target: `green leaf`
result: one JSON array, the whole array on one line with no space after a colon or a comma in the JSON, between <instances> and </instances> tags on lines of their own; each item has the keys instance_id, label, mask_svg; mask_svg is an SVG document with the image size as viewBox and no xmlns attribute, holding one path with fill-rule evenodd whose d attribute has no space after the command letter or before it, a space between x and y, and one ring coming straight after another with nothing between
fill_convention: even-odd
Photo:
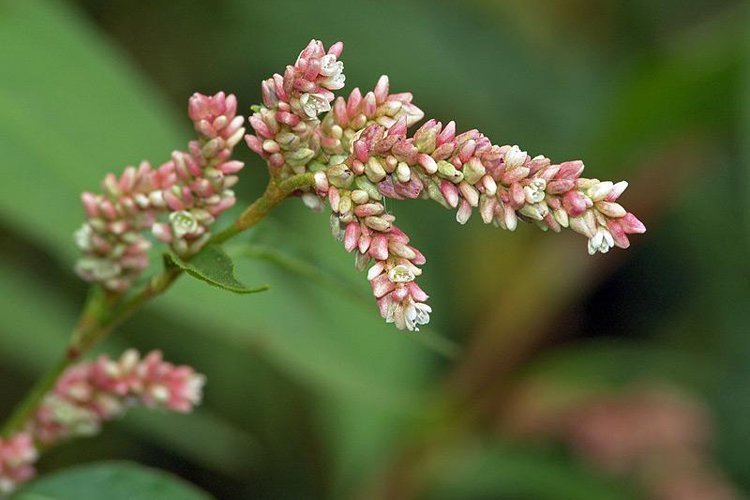
<instances>
[{"instance_id":1,"label":"green leaf","mask_svg":"<svg viewBox=\"0 0 750 500\"><path fill-rule=\"evenodd\" d=\"M255 288L249 288L237 280L235 276L235 267L233 261L219 245L208 245L188 261L172 253L165 254L166 265L175 265L194 277L216 287L239 294L247 294L261 292L269 289L268 284Z\"/></svg>"},{"instance_id":2,"label":"green leaf","mask_svg":"<svg viewBox=\"0 0 750 500\"><path fill-rule=\"evenodd\" d=\"M71 468L48 476L44 476L25 487L12 498L19 500L30 500L44 498L59 500L99 500L103 498L114 500L152 499L157 500L206 500L212 497L189 483L169 473L127 462L105 462Z\"/></svg>"}]
</instances>

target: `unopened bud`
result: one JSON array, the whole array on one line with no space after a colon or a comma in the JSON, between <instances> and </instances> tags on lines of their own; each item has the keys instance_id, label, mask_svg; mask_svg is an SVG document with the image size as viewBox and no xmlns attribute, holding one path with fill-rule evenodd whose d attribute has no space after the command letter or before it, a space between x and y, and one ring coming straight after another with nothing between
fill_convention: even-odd
<instances>
[{"instance_id":1,"label":"unopened bud","mask_svg":"<svg viewBox=\"0 0 750 500\"><path fill-rule=\"evenodd\" d=\"M353 174L346 164L340 163L342 164L335 165L329 168L326 173L329 183L334 186L340 188L346 188L350 186L353 180Z\"/></svg>"},{"instance_id":2,"label":"unopened bud","mask_svg":"<svg viewBox=\"0 0 750 500\"><path fill-rule=\"evenodd\" d=\"M463 173L456 169L454 165L444 160L440 160L442 161L437 162L438 166L438 175L444 178L449 180L454 183L457 184L463 180Z\"/></svg>"},{"instance_id":3,"label":"unopened bud","mask_svg":"<svg viewBox=\"0 0 750 500\"><path fill-rule=\"evenodd\" d=\"M381 217L375 216L370 216L363 219L366 226L376 231L381 232L385 232L391 230L391 223L385 219Z\"/></svg>"},{"instance_id":4,"label":"unopened bud","mask_svg":"<svg viewBox=\"0 0 750 500\"><path fill-rule=\"evenodd\" d=\"M379 182L385 178L386 172L380 160L374 156L371 156L368 160L365 166L365 173L367 177L370 181L375 183Z\"/></svg>"},{"instance_id":5,"label":"unopened bud","mask_svg":"<svg viewBox=\"0 0 750 500\"><path fill-rule=\"evenodd\" d=\"M477 183L485 174L486 170L484 166L479 159L480 158L472 157L463 167L464 180L469 183L473 185Z\"/></svg>"}]
</instances>

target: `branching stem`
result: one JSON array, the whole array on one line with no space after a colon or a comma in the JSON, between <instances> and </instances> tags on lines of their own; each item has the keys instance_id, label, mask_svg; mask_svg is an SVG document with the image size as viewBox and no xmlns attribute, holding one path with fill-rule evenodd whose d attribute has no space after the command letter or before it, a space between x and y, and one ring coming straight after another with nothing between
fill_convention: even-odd
<instances>
[{"instance_id":1,"label":"branching stem","mask_svg":"<svg viewBox=\"0 0 750 500\"><path fill-rule=\"evenodd\" d=\"M43 399L52 389L61 374L103 339L114 329L135 313L147 302L165 292L182 275L182 270L176 267L166 267L161 272L152 277L144 287L130 296L108 292L96 286L92 287L70 340L69 347L57 362L35 385L8 418L0 431L0 435L6 437L22 429L28 420L36 411ZM312 185L314 176L310 173L293 176L282 181L271 178L263 195L246 208L233 224L213 237L211 243L221 244L258 223L275 207L294 192Z\"/></svg>"}]
</instances>

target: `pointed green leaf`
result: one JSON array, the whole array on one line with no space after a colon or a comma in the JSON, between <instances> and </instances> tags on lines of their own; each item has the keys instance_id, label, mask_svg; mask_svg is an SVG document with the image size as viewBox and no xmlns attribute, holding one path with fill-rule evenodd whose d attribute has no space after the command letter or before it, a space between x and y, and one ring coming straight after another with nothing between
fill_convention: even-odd
<instances>
[{"instance_id":1,"label":"pointed green leaf","mask_svg":"<svg viewBox=\"0 0 750 500\"><path fill-rule=\"evenodd\" d=\"M165 259L168 265L175 265L194 277L214 286L239 294L246 294L264 291L268 289L268 284L255 288L249 288L237 280L235 276L235 267L232 260L219 245L208 245L188 261L172 253L165 254Z\"/></svg>"},{"instance_id":2,"label":"pointed green leaf","mask_svg":"<svg viewBox=\"0 0 750 500\"><path fill-rule=\"evenodd\" d=\"M29 484L13 497L18 500L29 500L43 498L59 500L91 500L105 498L112 500L128 500L136 498L166 500L209 500L211 496L187 482L166 472L141 466L137 464L124 462L105 462L67 469L39 479Z\"/></svg>"}]
</instances>

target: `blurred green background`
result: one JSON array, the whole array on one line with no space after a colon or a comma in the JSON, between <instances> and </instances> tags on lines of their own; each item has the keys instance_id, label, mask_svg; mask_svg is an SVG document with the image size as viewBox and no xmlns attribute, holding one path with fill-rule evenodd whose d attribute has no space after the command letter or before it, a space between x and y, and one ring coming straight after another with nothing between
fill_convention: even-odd
<instances>
[{"instance_id":1,"label":"blurred green background","mask_svg":"<svg viewBox=\"0 0 750 500\"><path fill-rule=\"evenodd\" d=\"M589 257L582 237L574 234L548 235L524 224L513 234L483 226L476 216L464 227L434 204L400 202L389 205L428 260L423 281L435 311L428 330L410 336L382 323L370 298L367 282L329 232L327 217L289 201L251 234L229 245L244 283L272 285L263 295L234 296L186 278L122 327L102 349L116 354L129 344L144 350L162 347L168 360L190 364L208 376L204 405L189 417L137 411L93 439L79 440L52 450L40 463L42 473L100 459L127 459L175 472L219 498L320 499L379 498L481 499L738 498L750 493L750 196L749 17L746 3L702 0L365 1L52 1L0 0L0 253L0 415L5 415L63 348L87 289L71 272L76 253L71 236L83 217L77 193L96 188L102 175L147 158L158 164L192 137L185 103L193 92L236 92L245 113L259 98L259 81L292 62L310 38L345 42L346 90L372 87L380 74L390 74L393 91L411 91L428 117L456 121L460 130L477 127L499 144L514 144L557 161L583 158L588 176L631 182L622 202L645 222L649 233L635 237L630 250ZM634 447L651 429L654 443L691 418L699 420L677 444L639 448L636 465L610 467L603 460L575 424L607 413L599 446ZM248 202L266 185L264 164L243 147L239 157L247 163L239 191ZM645 391L669 408L658 412L636 396Z\"/></svg>"}]
</instances>

